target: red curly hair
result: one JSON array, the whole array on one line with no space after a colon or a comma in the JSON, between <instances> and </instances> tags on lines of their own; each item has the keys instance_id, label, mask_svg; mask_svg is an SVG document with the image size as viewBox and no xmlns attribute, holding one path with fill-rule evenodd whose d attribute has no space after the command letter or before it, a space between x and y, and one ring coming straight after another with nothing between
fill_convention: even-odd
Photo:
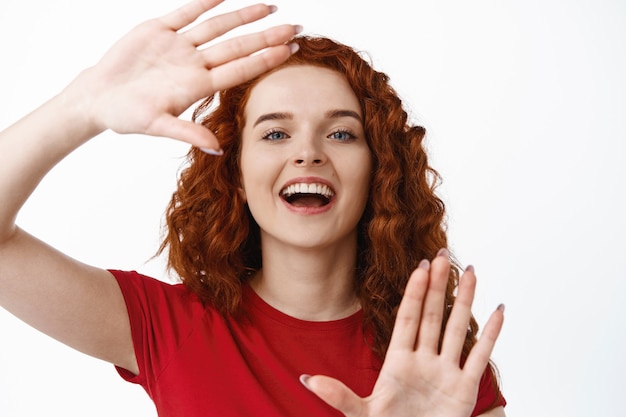
<instances>
[{"instance_id":1,"label":"red curly hair","mask_svg":"<svg viewBox=\"0 0 626 417\"><path fill-rule=\"evenodd\" d=\"M359 225L358 251L355 286L366 319L365 328L372 331L374 351L383 358L389 342L397 310L409 276L421 260L435 257L439 249L447 246L444 203L434 192L441 178L429 164L423 144L425 128L411 125L398 95L390 85L388 76L375 70L357 51L327 38L300 36L292 40L300 45L299 51L274 71L292 65L312 65L332 69L344 75L359 101L364 117L364 127L373 162L369 200ZM193 147L188 154L188 165L181 173L177 190L173 195L166 213L166 234L158 252L168 251L168 265L177 272L186 286L202 300L212 305L224 314L237 313L242 297L242 286L261 265L259 229L239 191L241 178L239 162L242 131L245 123L244 109L252 89L265 75L207 98L194 112L193 118L215 133L224 152L222 157L210 156ZM452 305L459 277L458 263L453 260L447 288L444 327ZM476 341L478 325L472 316L463 351L465 358Z\"/></svg>"}]
</instances>

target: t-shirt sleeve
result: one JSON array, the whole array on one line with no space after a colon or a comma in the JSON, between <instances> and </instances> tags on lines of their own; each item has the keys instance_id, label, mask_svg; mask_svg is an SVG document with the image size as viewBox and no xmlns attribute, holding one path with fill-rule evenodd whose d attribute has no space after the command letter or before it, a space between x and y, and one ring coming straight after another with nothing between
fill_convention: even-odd
<instances>
[{"instance_id":1,"label":"t-shirt sleeve","mask_svg":"<svg viewBox=\"0 0 626 417\"><path fill-rule=\"evenodd\" d=\"M138 363L139 374L135 375L126 369L116 367L121 377L130 382L140 384L150 395L153 382L157 380L160 373L175 354L178 348L193 330L194 318L194 310L198 304L184 286L169 284L140 274L134 271L128 271L110 270L116 279L120 287L127 307L136 359Z\"/></svg>"},{"instance_id":2,"label":"t-shirt sleeve","mask_svg":"<svg viewBox=\"0 0 626 417\"><path fill-rule=\"evenodd\" d=\"M481 378L477 400L474 410L471 415L473 417L477 416L499 406L506 406L506 401L499 389L496 377L490 367L488 367L483 374Z\"/></svg>"}]
</instances>

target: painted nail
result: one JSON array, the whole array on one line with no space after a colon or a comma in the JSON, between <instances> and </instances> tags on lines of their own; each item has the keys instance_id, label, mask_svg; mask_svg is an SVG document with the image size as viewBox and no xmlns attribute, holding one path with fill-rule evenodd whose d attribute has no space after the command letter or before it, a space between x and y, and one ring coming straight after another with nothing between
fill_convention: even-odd
<instances>
[{"instance_id":1,"label":"painted nail","mask_svg":"<svg viewBox=\"0 0 626 417\"><path fill-rule=\"evenodd\" d=\"M203 152L210 155L219 156L223 155L223 153L224 153L222 149L216 149L200 147L199 149Z\"/></svg>"},{"instance_id":2,"label":"painted nail","mask_svg":"<svg viewBox=\"0 0 626 417\"><path fill-rule=\"evenodd\" d=\"M291 54L293 54L299 50L299 45L296 43L289 43L288 46L291 52Z\"/></svg>"},{"instance_id":3,"label":"painted nail","mask_svg":"<svg viewBox=\"0 0 626 417\"><path fill-rule=\"evenodd\" d=\"M269 12L270 14L275 13L278 9L279 8L275 5L269 5L268 8L269 8Z\"/></svg>"},{"instance_id":4,"label":"painted nail","mask_svg":"<svg viewBox=\"0 0 626 417\"><path fill-rule=\"evenodd\" d=\"M505 306L504 304L500 304L497 308L497 310L501 311L503 314L505 310Z\"/></svg>"},{"instance_id":5,"label":"painted nail","mask_svg":"<svg viewBox=\"0 0 626 417\"><path fill-rule=\"evenodd\" d=\"M294 25L294 29L296 34L298 34L302 32L303 30L303 26L301 25Z\"/></svg>"},{"instance_id":6,"label":"painted nail","mask_svg":"<svg viewBox=\"0 0 626 417\"><path fill-rule=\"evenodd\" d=\"M475 271L475 270L473 265L467 265L467 268L466 266L465 271L468 271L474 273Z\"/></svg>"},{"instance_id":7,"label":"painted nail","mask_svg":"<svg viewBox=\"0 0 626 417\"><path fill-rule=\"evenodd\" d=\"M438 251L437 256L440 256L448 258L449 256L449 252L446 248L442 248Z\"/></svg>"},{"instance_id":8,"label":"painted nail","mask_svg":"<svg viewBox=\"0 0 626 417\"><path fill-rule=\"evenodd\" d=\"M311 390L311 389L308 384L308 382L311 376L307 374L302 374L299 378L299 379L303 386L309 390Z\"/></svg>"},{"instance_id":9,"label":"painted nail","mask_svg":"<svg viewBox=\"0 0 626 417\"><path fill-rule=\"evenodd\" d=\"M430 262L426 259L424 259L419 263L418 268L420 268L425 270L429 270L430 266Z\"/></svg>"}]
</instances>

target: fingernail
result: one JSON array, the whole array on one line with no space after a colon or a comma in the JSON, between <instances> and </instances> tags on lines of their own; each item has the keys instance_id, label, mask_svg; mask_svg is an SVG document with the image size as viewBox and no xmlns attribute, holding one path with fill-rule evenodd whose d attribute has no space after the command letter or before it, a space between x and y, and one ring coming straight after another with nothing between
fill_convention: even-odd
<instances>
[{"instance_id":1,"label":"fingernail","mask_svg":"<svg viewBox=\"0 0 626 417\"><path fill-rule=\"evenodd\" d=\"M279 8L275 5L270 5L268 6L269 10L269 14L275 13L278 9Z\"/></svg>"},{"instance_id":2,"label":"fingernail","mask_svg":"<svg viewBox=\"0 0 626 417\"><path fill-rule=\"evenodd\" d=\"M300 375L299 379L303 386L309 390L311 390L311 389L308 384L308 382L311 376L307 374L303 374L301 375Z\"/></svg>"},{"instance_id":3,"label":"fingernail","mask_svg":"<svg viewBox=\"0 0 626 417\"><path fill-rule=\"evenodd\" d=\"M289 43L288 46L291 52L291 54L293 54L299 50L299 45L296 43Z\"/></svg>"},{"instance_id":4,"label":"fingernail","mask_svg":"<svg viewBox=\"0 0 626 417\"><path fill-rule=\"evenodd\" d=\"M464 269L467 271L474 273L475 271L474 266L472 265L466 265L468 266Z\"/></svg>"},{"instance_id":5,"label":"fingernail","mask_svg":"<svg viewBox=\"0 0 626 417\"><path fill-rule=\"evenodd\" d=\"M446 248L442 248L438 251L437 256L440 256L448 258L449 256L449 252Z\"/></svg>"},{"instance_id":6,"label":"fingernail","mask_svg":"<svg viewBox=\"0 0 626 417\"><path fill-rule=\"evenodd\" d=\"M503 314L505 310L505 306L504 304L500 304L497 308L497 310L501 311Z\"/></svg>"},{"instance_id":7,"label":"fingernail","mask_svg":"<svg viewBox=\"0 0 626 417\"><path fill-rule=\"evenodd\" d=\"M294 25L294 29L296 34L298 34L302 32L303 30L303 26L301 25Z\"/></svg>"},{"instance_id":8,"label":"fingernail","mask_svg":"<svg viewBox=\"0 0 626 417\"><path fill-rule=\"evenodd\" d=\"M419 263L418 268L420 268L425 270L429 270L430 264L430 262L426 259L424 259Z\"/></svg>"},{"instance_id":9,"label":"fingernail","mask_svg":"<svg viewBox=\"0 0 626 417\"><path fill-rule=\"evenodd\" d=\"M203 152L210 155L219 156L223 155L223 153L224 153L222 149L216 149L200 147L199 149Z\"/></svg>"}]
</instances>

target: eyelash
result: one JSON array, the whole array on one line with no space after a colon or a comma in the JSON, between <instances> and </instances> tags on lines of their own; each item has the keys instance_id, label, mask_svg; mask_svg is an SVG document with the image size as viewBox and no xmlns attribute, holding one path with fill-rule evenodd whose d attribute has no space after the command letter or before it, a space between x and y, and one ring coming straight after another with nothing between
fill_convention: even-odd
<instances>
[{"instance_id":1,"label":"eyelash","mask_svg":"<svg viewBox=\"0 0 626 417\"><path fill-rule=\"evenodd\" d=\"M269 137L276 134L281 134L287 137L286 133L278 129L270 129L263 134L262 138L263 140L272 141L277 141L281 139L284 139L284 136L279 139L274 138L274 139Z\"/></svg>"},{"instance_id":2,"label":"eyelash","mask_svg":"<svg viewBox=\"0 0 626 417\"><path fill-rule=\"evenodd\" d=\"M341 128L333 131L328 137L336 140L340 142L347 142L356 139L356 136L350 131L346 129ZM278 141L289 137L285 132L279 129L271 129L263 134L262 139L269 141ZM337 134L343 134L347 135L347 138L343 139L334 138L332 137ZM280 138L271 138L271 136L276 134L280 134L284 136Z\"/></svg>"},{"instance_id":3,"label":"eyelash","mask_svg":"<svg viewBox=\"0 0 626 417\"><path fill-rule=\"evenodd\" d=\"M339 133L341 133L347 135L347 139L335 139L341 142L347 142L352 141L357 138L356 137L352 132L346 129L341 128L333 131L329 136L330 137L331 137Z\"/></svg>"}]
</instances>

